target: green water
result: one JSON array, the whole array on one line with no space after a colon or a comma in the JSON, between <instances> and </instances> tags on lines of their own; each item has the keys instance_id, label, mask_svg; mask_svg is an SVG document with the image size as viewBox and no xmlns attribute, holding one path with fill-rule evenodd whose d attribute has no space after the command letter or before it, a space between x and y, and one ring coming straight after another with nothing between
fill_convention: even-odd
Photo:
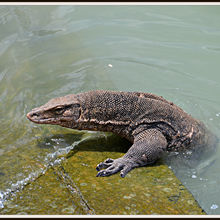
<instances>
[{"instance_id":1,"label":"green water","mask_svg":"<svg viewBox=\"0 0 220 220\"><path fill-rule=\"evenodd\" d=\"M29 182L45 171L49 165L55 163L57 155L67 152L77 143L85 132L79 132L54 126L35 125L26 119L26 113L33 108L43 104L53 97L95 89L103 89L152 92L174 102L196 118L201 119L219 138L220 122L220 78L219 74L220 64L220 6L75 6L0 6L0 140L0 208L4 206L3 201L14 192L21 189ZM219 175L220 167L220 153L218 149L212 162L204 161L207 166L199 171L192 169L177 170L171 166L178 177L191 192L208 214L220 214L220 179ZM91 137L95 133L88 133Z\"/></svg>"}]
</instances>

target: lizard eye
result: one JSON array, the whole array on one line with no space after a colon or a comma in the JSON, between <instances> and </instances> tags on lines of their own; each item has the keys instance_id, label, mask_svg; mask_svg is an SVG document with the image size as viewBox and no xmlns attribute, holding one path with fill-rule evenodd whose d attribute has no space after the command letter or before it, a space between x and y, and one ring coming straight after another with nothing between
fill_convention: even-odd
<instances>
[{"instance_id":1,"label":"lizard eye","mask_svg":"<svg viewBox=\"0 0 220 220\"><path fill-rule=\"evenodd\" d=\"M58 107L55 109L55 113L58 114L62 114L65 110L65 108L63 107Z\"/></svg>"}]
</instances>

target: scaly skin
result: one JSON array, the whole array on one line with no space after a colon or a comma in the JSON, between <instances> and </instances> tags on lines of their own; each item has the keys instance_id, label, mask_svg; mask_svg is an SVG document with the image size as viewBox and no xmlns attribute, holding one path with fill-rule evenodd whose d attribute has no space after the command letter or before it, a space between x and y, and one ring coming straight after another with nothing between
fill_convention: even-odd
<instances>
[{"instance_id":1,"label":"scaly skin","mask_svg":"<svg viewBox=\"0 0 220 220\"><path fill-rule=\"evenodd\" d=\"M207 144L206 131L205 126L199 121L193 118L176 105L159 96L154 95L150 93L132 92L98 91L84 92L86 93L73 94L53 99L44 105L31 111L27 114L27 118L33 122L41 124L52 124L74 129L84 130L107 131L115 133L126 138L133 143L127 153L122 157L114 160L110 158L99 164L96 168L98 172L97 176L108 176L120 171L122 178L133 168L153 163L161 156L163 152L173 150L179 150L190 146Z\"/></svg>"}]
</instances>

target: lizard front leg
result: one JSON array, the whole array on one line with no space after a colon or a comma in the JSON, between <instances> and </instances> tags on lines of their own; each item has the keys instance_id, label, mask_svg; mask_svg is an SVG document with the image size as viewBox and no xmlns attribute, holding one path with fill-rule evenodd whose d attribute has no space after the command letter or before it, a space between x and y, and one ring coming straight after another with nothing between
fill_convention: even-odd
<instances>
[{"instance_id":1,"label":"lizard front leg","mask_svg":"<svg viewBox=\"0 0 220 220\"><path fill-rule=\"evenodd\" d=\"M130 149L128 151L123 157L116 159L111 159L109 158L103 162L100 163L96 168L98 172L97 176L109 176L118 172L121 171L120 173L121 177L125 177L125 176L128 172L134 168L147 165L148 164L154 163L161 155L166 149L167 145L167 143L166 139L163 134L159 131L155 129L149 129L140 133L134 138L134 142Z\"/></svg>"}]
</instances>

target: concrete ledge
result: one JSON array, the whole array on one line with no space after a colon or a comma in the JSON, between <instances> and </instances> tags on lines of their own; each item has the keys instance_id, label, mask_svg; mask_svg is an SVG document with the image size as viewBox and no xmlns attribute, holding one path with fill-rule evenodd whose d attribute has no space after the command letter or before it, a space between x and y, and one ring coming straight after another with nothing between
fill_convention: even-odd
<instances>
[{"instance_id":1,"label":"concrete ledge","mask_svg":"<svg viewBox=\"0 0 220 220\"><path fill-rule=\"evenodd\" d=\"M62 163L49 169L46 173L28 185L5 203L5 207L0 210L0 214L29 214L34 215L38 214L45 215L49 214L56 215L85 215L89 214L104 215L174 215L201 215L205 214L193 197L175 176L171 170L165 165L159 162L153 166L138 168L131 171L124 179L117 174L106 178L96 177L97 171L95 170L96 164L108 158L118 158L124 154L119 151L114 151L117 144L123 147L124 141L119 138L112 135L108 135L104 137L100 136L90 140L82 142L76 149L66 156ZM106 150L110 148L112 152Z\"/></svg>"}]
</instances>

